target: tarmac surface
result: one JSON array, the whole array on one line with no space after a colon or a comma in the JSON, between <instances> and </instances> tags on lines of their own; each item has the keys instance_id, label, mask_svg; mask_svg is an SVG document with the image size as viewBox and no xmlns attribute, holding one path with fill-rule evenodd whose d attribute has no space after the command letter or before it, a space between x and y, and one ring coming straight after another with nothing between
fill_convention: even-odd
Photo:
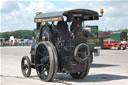
<instances>
[{"instance_id":1,"label":"tarmac surface","mask_svg":"<svg viewBox=\"0 0 128 85\"><path fill-rule=\"evenodd\" d=\"M21 62L22 56L26 55L30 56L30 47L0 47L0 81L0 85L128 85L128 49L126 50L113 50L115 49L107 50L101 50L101 55L97 57L94 57L94 61L92 65L89 73L87 77L81 80L73 79L72 79L70 75L64 74L57 74L57 79L53 82L44 82L39 79L36 73L35 69L32 69L32 73L30 78L24 78L21 72Z\"/></svg>"}]
</instances>

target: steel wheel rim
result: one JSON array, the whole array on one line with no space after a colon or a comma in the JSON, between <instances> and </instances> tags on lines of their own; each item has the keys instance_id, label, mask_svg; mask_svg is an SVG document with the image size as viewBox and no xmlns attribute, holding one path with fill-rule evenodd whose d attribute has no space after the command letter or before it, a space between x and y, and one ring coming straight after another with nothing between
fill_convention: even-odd
<instances>
[{"instance_id":1,"label":"steel wheel rim","mask_svg":"<svg viewBox=\"0 0 128 85\"><path fill-rule=\"evenodd\" d=\"M36 61L36 66L37 72L40 78L44 80L47 79L47 78L49 74L50 65L49 54L47 48L42 44L38 46L40 48L37 48L37 50L36 54L38 57L38 59Z\"/></svg>"}]
</instances>

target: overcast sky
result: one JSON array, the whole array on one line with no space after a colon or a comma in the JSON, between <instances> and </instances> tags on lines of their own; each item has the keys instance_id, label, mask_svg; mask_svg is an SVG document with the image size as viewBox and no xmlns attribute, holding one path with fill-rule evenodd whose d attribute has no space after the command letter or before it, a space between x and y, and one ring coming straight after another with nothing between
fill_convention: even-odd
<instances>
[{"instance_id":1,"label":"overcast sky","mask_svg":"<svg viewBox=\"0 0 128 85\"><path fill-rule=\"evenodd\" d=\"M17 30L22 30L20 29L26 30L24 29L33 30L35 27L34 19L35 13L39 11L44 13L45 12L50 12L55 11L72 9L79 8L87 9L91 9L95 10L99 12L102 7L104 10L104 16L97 21L91 21L85 22L85 24L90 25L98 25L100 30L105 30L107 27L107 30L125 29L128 29L128 0L0 0L0 32L10 31Z\"/></svg>"}]
</instances>

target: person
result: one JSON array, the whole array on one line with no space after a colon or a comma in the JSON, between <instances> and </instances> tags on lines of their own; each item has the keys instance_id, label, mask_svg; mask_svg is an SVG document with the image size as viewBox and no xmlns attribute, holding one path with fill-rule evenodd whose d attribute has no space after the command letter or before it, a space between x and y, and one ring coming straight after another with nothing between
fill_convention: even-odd
<instances>
[{"instance_id":1,"label":"person","mask_svg":"<svg viewBox=\"0 0 128 85\"><path fill-rule=\"evenodd\" d=\"M71 26L70 29L72 33L72 36L74 36L74 38L82 38L89 37L93 37L93 35L88 31L84 29L83 29L82 25L83 21L78 18L75 18L73 21Z\"/></svg>"},{"instance_id":2,"label":"person","mask_svg":"<svg viewBox=\"0 0 128 85\"><path fill-rule=\"evenodd\" d=\"M70 33L68 29L68 24L64 21L60 21L57 23L58 35L59 35L61 40L69 40L71 37Z\"/></svg>"},{"instance_id":3,"label":"person","mask_svg":"<svg viewBox=\"0 0 128 85\"><path fill-rule=\"evenodd\" d=\"M83 34L82 31L82 21L78 18L74 18L74 20L72 22L70 29L72 33L72 37L73 36L76 38L81 38Z\"/></svg>"}]
</instances>

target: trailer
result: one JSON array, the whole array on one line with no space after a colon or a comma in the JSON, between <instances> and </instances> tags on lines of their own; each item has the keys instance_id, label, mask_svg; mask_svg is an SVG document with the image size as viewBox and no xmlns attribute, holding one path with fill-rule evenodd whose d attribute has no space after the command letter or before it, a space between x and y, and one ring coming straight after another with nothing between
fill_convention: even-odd
<instances>
[{"instance_id":1,"label":"trailer","mask_svg":"<svg viewBox=\"0 0 128 85\"><path fill-rule=\"evenodd\" d=\"M87 29L91 32L94 37L99 37L99 33L98 35L99 31L98 25L90 26L92 25L88 25L84 28Z\"/></svg>"},{"instance_id":2,"label":"trailer","mask_svg":"<svg viewBox=\"0 0 128 85\"><path fill-rule=\"evenodd\" d=\"M110 32L99 32L99 37L104 37L102 38L106 39L110 38Z\"/></svg>"},{"instance_id":3,"label":"trailer","mask_svg":"<svg viewBox=\"0 0 128 85\"><path fill-rule=\"evenodd\" d=\"M116 48L120 50L121 49L125 50L128 44L127 41L127 32L112 32L110 36L110 38L115 40L116 44L115 45Z\"/></svg>"},{"instance_id":4,"label":"trailer","mask_svg":"<svg viewBox=\"0 0 128 85\"><path fill-rule=\"evenodd\" d=\"M98 25L87 25L83 28L86 30L94 37L100 39L100 43L97 44L101 47L96 46L95 48L101 49L105 47L104 46L103 37L99 36L99 29ZM92 47L91 45L90 47Z\"/></svg>"}]
</instances>

